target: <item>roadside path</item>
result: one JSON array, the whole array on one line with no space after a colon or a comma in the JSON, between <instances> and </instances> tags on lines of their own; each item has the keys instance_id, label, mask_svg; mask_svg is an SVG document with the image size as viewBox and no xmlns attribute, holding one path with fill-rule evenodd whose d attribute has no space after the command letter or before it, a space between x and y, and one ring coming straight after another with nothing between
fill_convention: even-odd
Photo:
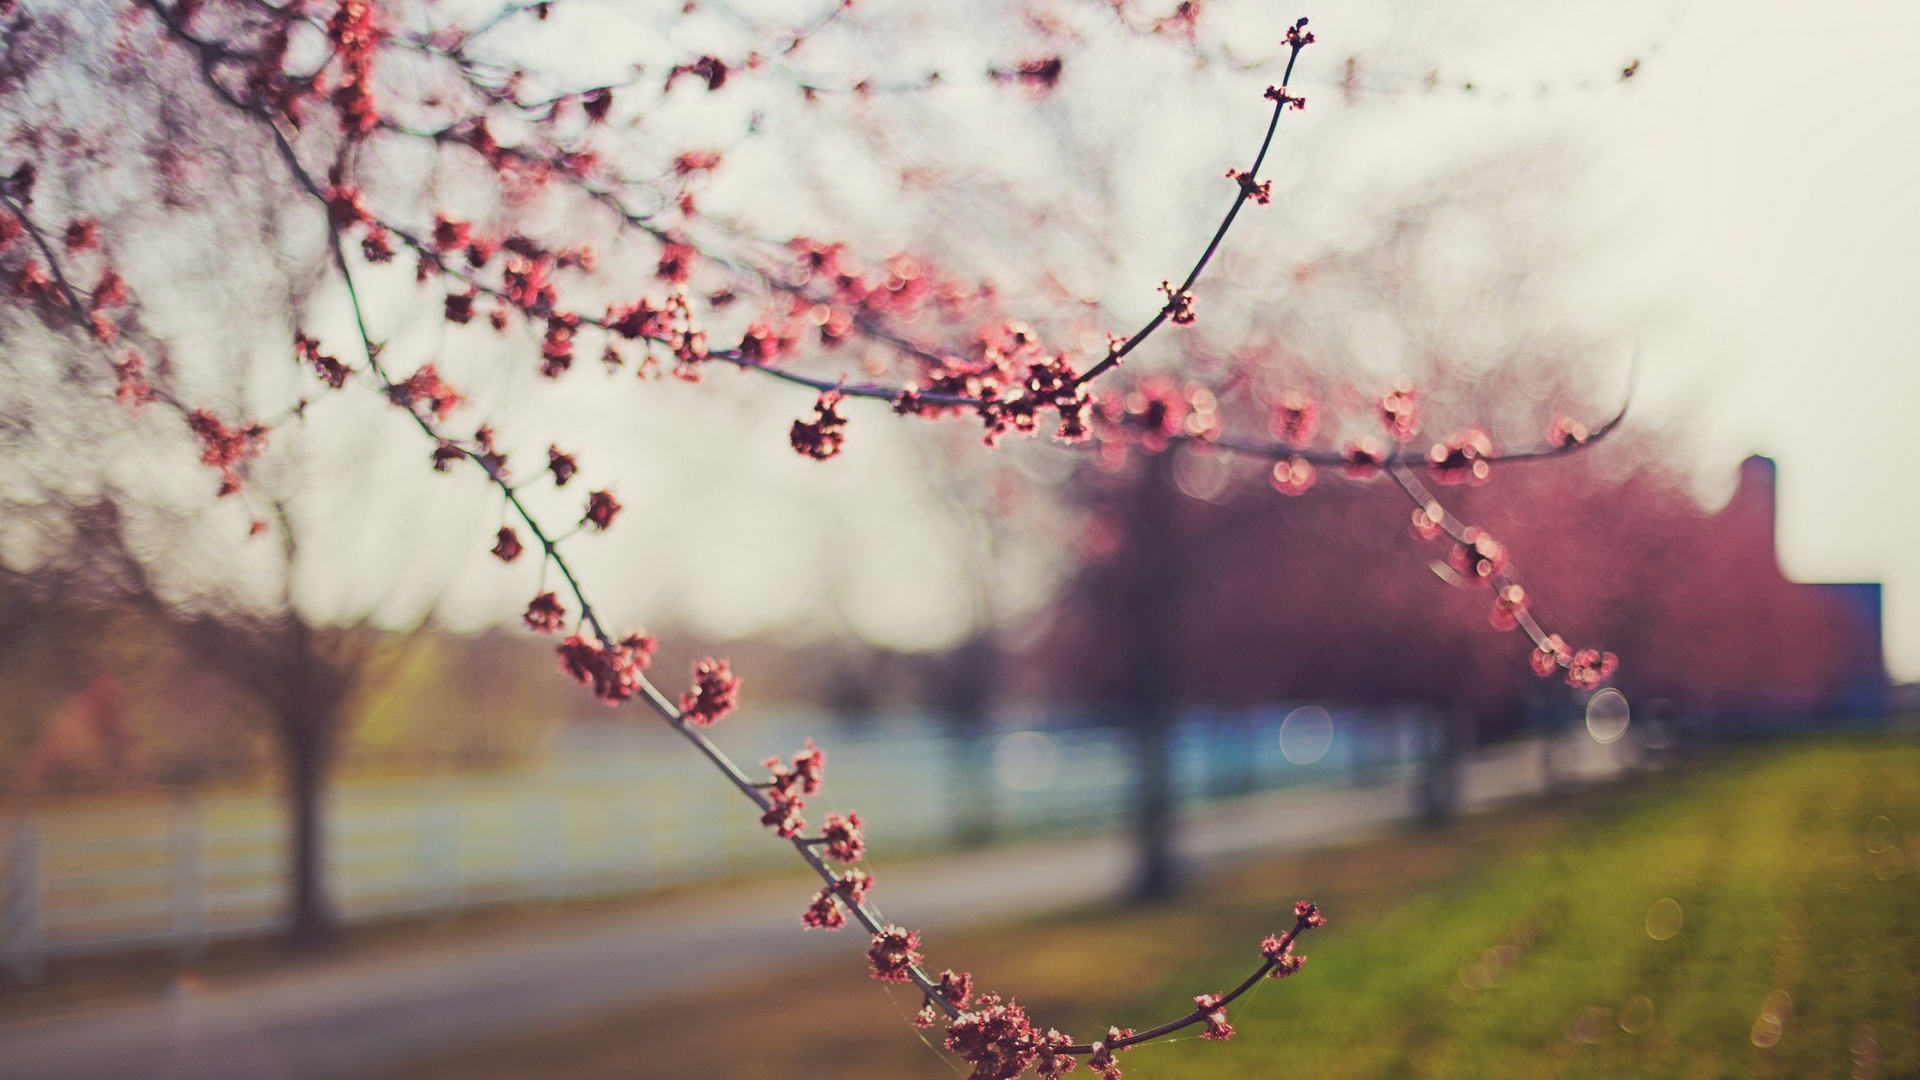
<instances>
[{"instance_id":1,"label":"roadside path","mask_svg":"<svg viewBox=\"0 0 1920 1080\"><path fill-rule=\"evenodd\" d=\"M170 990L165 997L88 1015L0 1027L0 1080L332 1080L390 1067L466 1042L524 1032L609 1008L688 995L775 966L790 966L859 945L844 933L802 932L796 917L813 890L795 878L690 893L649 907L395 956L364 957ZM1105 835L1018 844L876 868L877 897L892 920L927 932L1020 918L1099 901L1121 891L1131 866L1124 836ZM1412 784L1403 777L1373 786L1272 793L1193 810L1179 825L1182 851L1200 864L1254 853L1291 851L1360 839L1408 818L1412 804ZM1465 770L1464 801L1469 810L1540 790L1544 779L1541 744L1522 742L1476 759ZM1614 772L1612 751L1583 739L1560 746L1560 768L1587 779Z\"/></svg>"}]
</instances>

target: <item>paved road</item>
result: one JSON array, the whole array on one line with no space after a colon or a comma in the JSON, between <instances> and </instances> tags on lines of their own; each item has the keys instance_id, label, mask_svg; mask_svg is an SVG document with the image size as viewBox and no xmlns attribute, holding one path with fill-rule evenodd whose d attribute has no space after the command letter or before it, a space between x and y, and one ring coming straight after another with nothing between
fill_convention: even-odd
<instances>
[{"instance_id":1,"label":"paved road","mask_svg":"<svg viewBox=\"0 0 1920 1080\"><path fill-rule=\"evenodd\" d=\"M801 932L796 918L810 891L796 879L723 890L705 890L650 907L397 956L358 958L277 974L224 980L96 1014L0 1027L0 1079L46 1080L330 1080L395 1065L470 1041L534 1029L585 1013L693 993L772 965L794 965L859 944L844 934ZM931 931L1058 910L1116 894L1130 869L1123 837L1109 836L1032 843L875 868L885 914L899 923ZM1372 787L1275 793L1199 810L1182 821L1182 849L1200 861L1312 847L1359 838L1407 817L1412 787L1402 778ZM1465 802L1476 808L1539 789L1544 778L1540 745L1522 744L1476 760L1466 769ZM1611 750L1583 742L1564 746L1557 767L1590 777L1612 772Z\"/></svg>"}]
</instances>

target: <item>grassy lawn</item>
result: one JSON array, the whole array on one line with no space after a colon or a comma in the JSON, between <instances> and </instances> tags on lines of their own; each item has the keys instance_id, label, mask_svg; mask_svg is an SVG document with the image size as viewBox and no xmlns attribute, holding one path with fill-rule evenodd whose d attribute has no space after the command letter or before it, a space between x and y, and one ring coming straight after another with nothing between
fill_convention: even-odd
<instances>
[{"instance_id":1,"label":"grassy lawn","mask_svg":"<svg viewBox=\"0 0 1920 1080\"><path fill-rule=\"evenodd\" d=\"M1256 964L1259 937L1279 927L1296 896L1318 900L1334 922L1303 943L1313 962L1294 980L1267 984L1232 1011L1239 1034L1225 1045L1187 1039L1144 1047L1121 1058L1129 1077L1887 1077L1920 1075L1920 872L1920 745L1908 739L1807 742L1745 751L1709 769L1485 816L1433 832L1412 832L1355 847L1246 865L1202 882L1183 903L1161 909L1103 910L928 941L934 965L972 969L980 986L1012 993L1040 1019L1087 1038L1111 1023L1143 1027L1184 1009L1192 994L1226 988ZM786 972L697 1001L638 1009L408 1067L395 1080L648 1077L785 1078L954 1077L954 1066L903 1021L919 1002L866 979L855 940L845 959L818 969Z\"/></svg>"}]
</instances>

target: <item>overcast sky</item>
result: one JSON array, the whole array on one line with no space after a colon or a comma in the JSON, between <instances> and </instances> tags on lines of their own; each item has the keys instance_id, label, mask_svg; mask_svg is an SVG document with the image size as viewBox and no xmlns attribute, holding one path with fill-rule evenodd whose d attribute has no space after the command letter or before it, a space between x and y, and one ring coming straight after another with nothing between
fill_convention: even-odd
<instances>
[{"instance_id":1,"label":"overcast sky","mask_svg":"<svg viewBox=\"0 0 1920 1080\"><path fill-rule=\"evenodd\" d=\"M1785 570L1799 580L1879 580L1886 583L1888 660L1897 679L1920 680L1920 493L1910 456L1920 385L1920 4L1852 1L1817 5L1707 0L1684 8L1607 130L1616 150L1596 166L1626 179L1647 203L1648 213L1676 229L1656 276L1671 286L1670 319L1648 331L1643 400L1650 409L1684 417L1697 426L1703 462L1725 471L1746 452L1765 452L1780 461L1780 551Z\"/></svg>"}]
</instances>

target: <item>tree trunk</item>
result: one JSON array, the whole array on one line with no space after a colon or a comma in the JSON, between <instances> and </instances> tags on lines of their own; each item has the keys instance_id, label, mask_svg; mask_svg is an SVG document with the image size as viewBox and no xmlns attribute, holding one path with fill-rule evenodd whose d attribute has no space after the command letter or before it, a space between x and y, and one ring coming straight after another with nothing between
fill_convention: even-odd
<instances>
[{"instance_id":1,"label":"tree trunk","mask_svg":"<svg viewBox=\"0 0 1920 1080\"><path fill-rule=\"evenodd\" d=\"M1462 797L1464 756L1475 740L1473 716L1457 703L1433 722L1425 755L1420 763L1416 786L1417 809L1422 823L1437 827L1451 820L1457 815Z\"/></svg>"},{"instance_id":2,"label":"tree trunk","mask_svg":"<svg viewBox=\"0 0 1920 1080\"><path fill-rule=\"evenodd\" d=\"M289 942L296 947L310 947L326 943L336 932L336 919L327 891L324 798L347 682L316 651L318 645L310 628L297 621L289 628L280 711L280 728L290 823L287 909Z\"/></svg>"},{"instance_id":3,"label":"tree trunk","mask_svg":"<svg viewBox=\"0 0 1920 1080\"><path fill-rule=\"evenodd\" d=\"M993 767L991 708L1000 665L1000 649L989 628L977 631L943 659L932 672L931 695L947 741L952 789L951 817L955 842L964 847L976 847L990 842L996 831L996 807L997 785Z\"/></svg>"},{"instance_id":4,"label":"tree trunk","mask_svg":"<svg viewBox=\"0 0 1920 1080\"><path fill-rule=\"evenodd\" d=\"M1135 823L1136 867L1132 895L1137 901L1154 902L1169 899L1177 892L1180 883L1173 834L1173 797L1171 781L1171 723L1145 723L1134 726L1136 760L1138 764L1138 785Z\"/></svg>"},{"instance_id":5,"label":"tree trunk","mask_svg":"<svg viewBox=\"0 0 1920 1080\"><path fill-rule=\"evenodd\" d=\"M287 909L289 942L297 946L314 946L332 939L336 929L335 916L327 894L325 867L324 795L330 762L332 717L324 717L296 704L283 721L282 737L290 830Z\"/></svg>"},{"instance_id":6,"label":"tree trunk","mask_svg":"<svg viewBox=\"0 0 1920 1080\"><path fill-rule=\"evenodd\" d=\"M953 786L953 833L955 841L961 847L980 847L990 842L996 831L995 796L997 789L993 766L993 743L989 731L981 724L949 723L947 738L951 756L950 764Z\"/></svg>"},{"instance_id":7,"label":"tree trunk","mask_svg":"<svg viewBox=\"0 0 1920 1080\"><path fill-rule=\"evenodd\" d=\"M1171 742L1177 710L1177 662L1180 640L1178 620L1179 574L1171 504L1174 495L1172 473L1174 451L1154 455L1138 488L1133 535L1140 548L1127 628L1132 675L1127 711L1137 765L1135 803L1136 872L1131 892L1135 900L1154 903L1177 893L1181 877L1175 850Z\"/></svg>"}]
</instances>

